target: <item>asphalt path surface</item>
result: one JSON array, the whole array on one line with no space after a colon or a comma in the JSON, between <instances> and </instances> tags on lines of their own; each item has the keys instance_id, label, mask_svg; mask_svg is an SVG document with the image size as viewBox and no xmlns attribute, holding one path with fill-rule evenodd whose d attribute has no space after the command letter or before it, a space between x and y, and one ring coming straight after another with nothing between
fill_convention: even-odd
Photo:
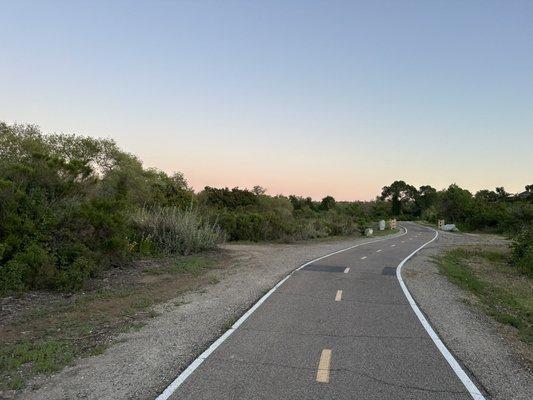
<instances>
[{"instance_id":1,"label":"asphalt path surface","mask_svg":"<svg viewBox=\"0 0 533 400\"><path fill-rule=\"evenodd\" d=\"M169 398L173 400L252 399L471 399L470 395L424 329L407 300L396 277L396 266L416 249L433 238L434 232L418 225L407 223L408 234L364 245L319 260L294 273L223 342L173 393Z\"/></svg>"}]
</instances>

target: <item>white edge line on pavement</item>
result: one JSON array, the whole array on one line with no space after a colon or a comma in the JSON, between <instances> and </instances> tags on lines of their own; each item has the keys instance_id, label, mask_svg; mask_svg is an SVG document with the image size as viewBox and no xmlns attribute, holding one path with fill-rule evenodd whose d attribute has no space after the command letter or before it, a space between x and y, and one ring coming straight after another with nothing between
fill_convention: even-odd
<instances>
[{"instance_id":1,"label":"white edge line on pavement","mask_svg":"<svg viewBox=\"0 0 533 400\"><path fill-rule=\"evenodd\" d=\"M401 275L401 271L404 264L420 250L424 247L437 239L439 232L431 228L427 228L435 231L435 236L429 241L425 243L414 251L401 261L396 270L396 275L404 294L413 310L420 321L424 328L448 363L466 388L473 399L478 400L485 400L485 398L463 369L444 344L427 320L417 305L404 282ZM407 232L406 228L402 226L403 229Z\"/></svg>"},{"instance_id":2,"label":"white edge line on pavement","mask_svg":"<svg viewBox=\"0 0 533 400\"><path fill-rule=\"evenodd\" d=\"M307 262L291 272L266 293L221 336L214 342L201 354L184 370L180 373L170 385L155 399L157 400L167 400L177 389L209 356L217 348L254 312L258 307L292 275L306 266L315 262L336 254L344 252L363 245L384 241L403 236L407 233L407 228L400 226L405 232L396 234L381 239L373 240L361 243L330 253Z\"/></svg>"}]
</instances>

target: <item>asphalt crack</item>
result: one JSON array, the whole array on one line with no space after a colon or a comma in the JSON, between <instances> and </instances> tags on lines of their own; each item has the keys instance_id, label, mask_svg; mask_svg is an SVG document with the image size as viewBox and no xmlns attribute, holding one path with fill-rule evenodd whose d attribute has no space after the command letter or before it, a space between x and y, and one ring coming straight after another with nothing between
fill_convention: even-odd
<instances>
[{"instance_id":1,"label":"asphalt crack","mask_svg":"<svg viewBox=\"0 0 533 400\"><path fill-rule=\"evenodd\" d=\"M331 372L341 372L355 374L391 387L401 388L411 390L415 390L432 393L468 394L468 392L463 390L443 390L404 384L392 382L378 378L372 375L346 368L330 368ZM224 363L233 363L249 365L258 365L282 368L293 370L306 371L316 371L316 367L301 367L279 363L270 362L248 361L236 359L230 359L218 357L211 357L212 360Z\"/></svg>"}]
</instances>

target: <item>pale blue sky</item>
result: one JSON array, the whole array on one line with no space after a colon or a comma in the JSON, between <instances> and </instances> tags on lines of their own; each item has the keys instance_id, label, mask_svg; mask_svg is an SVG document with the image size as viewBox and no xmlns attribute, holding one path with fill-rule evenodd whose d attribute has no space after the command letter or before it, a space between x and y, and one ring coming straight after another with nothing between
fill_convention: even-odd
<instances>
[{"instance_id":1,"label":"pale blue sky","mask_svg":"<svg viewBox=\"0 0 533 400\"><path fill-rule=\"evenodd\" d=\"M155 166L167 171L183 171L196 190L206 185L250 187L260 183L272 193L295 193L318 198L330 193L340 199L367 199L377 195L381 187L400 177L415 185L430 184L439 188L455 182L474 191L483 187L503 186L514 192L533 181L533 1L183 1L0 1L0 55L0 121L38 124L46 131L69 132L114 138L120 146L140 156L147 166Z\"/></svg>"}]
</instances>

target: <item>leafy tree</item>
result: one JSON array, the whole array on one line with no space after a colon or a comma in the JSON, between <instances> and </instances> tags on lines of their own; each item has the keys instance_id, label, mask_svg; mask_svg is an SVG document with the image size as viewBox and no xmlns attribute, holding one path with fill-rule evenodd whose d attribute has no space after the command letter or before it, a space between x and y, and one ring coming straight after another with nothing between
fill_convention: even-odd
<instances>
[{"instance_id":1,"label":"leafy tree","mask_svg":"<svg viewBox=\"0 0 533 400\"><path fill-rule=\"evenodd\" d=\"M441 195L440 214L447 220L457 223L465 220L472 208L473 202L473 197L469 191L461 188L455 184L451 184Z\"/></svg>"},{"instance_id":2,"label":"leafy tree","mask_svg":"<svg viewBox=\"0 0 533 400\"><path fill-rule=\"evenodd\" d=\"M189 187L187 182L182 173L176 173L170 176L163 172L155 169L149 169L143 172L146 188L149 192L149 195L144 202L138 205L144 205L176 206L180 208L186 208L191 206L194 202L194 191Z\"/></svg>"},{"instance_id":3,"label":"leafy tree","mask_svg":"<svg viewBox=\"0 0 533 400\"><path fill-rule=\"evenodd\" d=\"M509 193L505 191L504 187L497 187L495 190L498 196L498 200L501 201L506 201L510 199L510 195Z\"/></svg>"},{"instance_id":4,"label":"leafy tree","mask_svg":"<svg viewBox=\"0 0 533 400\"><path fill-rule=\"evenodd\" d=\"M420 216L427 210L435 206L438 198L437 191L436 189L428 185L422 185L419 189L415 195L415 216Z\"/></svg>"},{"instance_id":5,"label":"leafy tree","mask_svg":"<svg viewBox=\"0 0 533 400\"><path fill-rule=\"evenodd\" d=\"M258 203L258 197L251 191L244 189L235 188L231 189L225 188L218 189L212 187L206 186L200 196L204 204L208 206L214 206L220 208L226 208L235 210L257 205Z\"/></svg>"},{"instance_id":6,"label":"leafy tree","mask_svg":"<svg viewBox=\"0 0 533 400\"><path fill-rule=\"evenodd\" d=\"M322 199L322 200L319 207L321 210L325 210L325 211L333 209L335 207L336 203L335 199L331 196L327 196Z\"/></svg>"},{"instance_id":7,"label":"leafy tree","mask_svg":"<svg viewBox=\"0 0 533 400\"><path fill-rule=\"evenodd\" d=\"M358 202L337 202L336 207L339 211L339 212L344 214L350 217L351 218L359 218L363 216L364 215L364 211L360 203Z\"/></svg>"},{"instance_id":8,"label":"leafy tree","mask_svg":"<svg viewBox=\"0 0 533 400\"><path fill-rule=\"evenodd\" d=\"M43 136L35 126L10 126L2 123L0 129L0 245L3 250L0 259L1 271L18 271L20 279L15 287L33 289L56 289L69 290L78 288L89 275L96 273L98 269L124 260L127 252L129 231L128 218L129 204L125 199L130 198L125 180L120 178L121 172L136 164L137 160L126 153L122 153L112 141L66 135ZM0 280L0 291L9 289L13 283Z\"/></svg>"},{"instance_id":9,"label":"leafy tree","mask_svg":"<svg viewBox=\"0 0 533 400\"><path fill-rule=\"evenodd\" d=\"M402 180L398 181L394 181L390 186L383 187L381 195L381 200L391 200L392 204L391 210L393 215L397 216L401 214L405 203L412 201L414 201L417 191L415 187L406 183Z\"/></svg>"},{"instance_id":10,"label":"leafy tree","mask_svg":"<svg viewBox=\"0 0 533 400\"><path fill-rule=\"evenodd\" d=\"M266 194L267 190L261 186L257 185L253 187L252 192L253 193L257 196L264 195Z\"/></svg>"},{"instance_id":11,"label":"leafy tree","mask_svg":"<svg viewBox=\"0 0 533 400\"><path fill-rule=\"evenodd\" d=\"M289 198L294 210L301 210L305 209L314 211L315 210L315 206L313 201L312 201L311 197L307 197L305 198L298 196L290 195Z\"/></svg>"},{"instance_id":12,"label":"leafy tree","mask_svg":"<svg viewBox=\"0 0 533 400\"><path fill-rule=\"evenodd\" d=\"M476 191L475 197L476 199L491 203L496 203L499 199L499 194L495 192L490 190L484 189L477 192Z\"/></svg>"}]
</instances>

